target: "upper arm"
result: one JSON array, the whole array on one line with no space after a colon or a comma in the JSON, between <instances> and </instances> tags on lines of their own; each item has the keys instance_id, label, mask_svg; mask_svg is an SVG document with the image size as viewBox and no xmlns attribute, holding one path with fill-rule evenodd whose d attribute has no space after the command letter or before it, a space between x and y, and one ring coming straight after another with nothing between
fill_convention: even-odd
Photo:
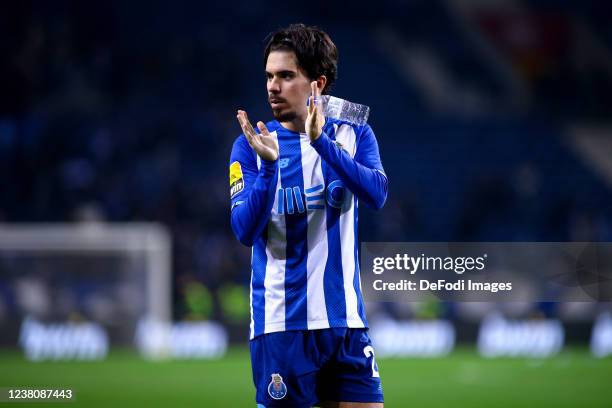
<instances>
[{"instance_id":1,"label":"upper arm","mask_svg":"<svg viewBox=\"0 0 612 408\"><path fill-rule=\"evenodd\" d=\"M244 135L240 135L234 143L230 157L229 164L229 176L231 203L232 209L246 199L250 190L256 179L258 171L256 157L253 150L249 145Z\"/></svg>"}]
</instances>

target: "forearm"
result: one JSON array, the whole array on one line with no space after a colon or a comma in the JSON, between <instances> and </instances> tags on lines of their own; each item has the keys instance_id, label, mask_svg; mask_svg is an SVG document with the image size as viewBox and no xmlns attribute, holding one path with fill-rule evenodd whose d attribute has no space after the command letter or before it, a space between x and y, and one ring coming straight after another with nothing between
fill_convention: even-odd
<instances>
[{"instance_id":1,"label":"forearm","mask_svg":"<svg viewBox=\"0 0 612 408\"><path fill-rule=\"evenodd\" d=\"M382 172L376 169L368 167L358 162L349 156L350 155L341 149L323 132L321 135L312 145L322 158L336 173L348 189L356 195L359 200L363 202L368 208L378 209L382 208L386 200L387 194L387 178Z\"/></svg>"},{"instance_id":2,"label":"forearm","mask_svg":"<svg viewBox=\"0 0 612 408\"><path fill-rule=\"evenodd\" d=\"M236 202L231 213L231 223L233 231L240 242L247 246L252 246L254 242L262 233L269 221L275 195L275 189L277 182L277 161L271 162L262 160L261 168L255 182L252 186L245 200Z\"/></svg>"}]
</instances>

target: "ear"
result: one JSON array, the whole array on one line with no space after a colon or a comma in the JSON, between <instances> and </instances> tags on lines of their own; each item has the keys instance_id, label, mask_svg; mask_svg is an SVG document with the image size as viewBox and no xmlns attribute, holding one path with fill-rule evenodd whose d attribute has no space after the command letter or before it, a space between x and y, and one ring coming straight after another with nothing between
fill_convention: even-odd
<instances>
[{"instance_id":1,"label":"ear","mask_svg":"<svg viewBox=\"0 0 612 408\"><path fill-rule=\"evenodd\" d=\"M316 79L317 83L317 86L321 92L321 94L322 94L326 87L327 83L327 79L325 75L321 75Z\"/></svg>"}]
</instances>

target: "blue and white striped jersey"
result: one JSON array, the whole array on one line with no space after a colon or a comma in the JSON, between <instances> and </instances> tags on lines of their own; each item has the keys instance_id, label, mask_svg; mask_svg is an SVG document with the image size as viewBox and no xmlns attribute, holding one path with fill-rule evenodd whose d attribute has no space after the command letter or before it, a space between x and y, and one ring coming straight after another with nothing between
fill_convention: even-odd
<instances>
[{"instance_id":1,"label":"blue and white striped jersey","mask_svg":"<svg viewBox=\"0 0 612 408\"><path fill-rule=\"evenodd\" d=\"M262 161L248 144L244 134L235 140L230 159L230 184L233 231L241 242L252 247L251 302L250 339L265 333L289 330L319 329L333 327L367 328L359 274L357 226L359 202L376 209L383 206L387 193L387 179L382 166L375 137L369 125L359 126L327 118L321 137L311 144L307 135L290 131L275 121L266 124L271 134L279 143L279 159L274 162Z\"/></svg>"}]
</instances>

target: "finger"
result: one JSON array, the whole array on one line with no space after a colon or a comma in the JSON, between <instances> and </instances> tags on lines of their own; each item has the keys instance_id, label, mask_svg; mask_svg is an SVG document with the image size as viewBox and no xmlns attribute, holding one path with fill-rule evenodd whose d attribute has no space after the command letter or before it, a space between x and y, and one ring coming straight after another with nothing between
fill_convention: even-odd
<instances>
[{"instance_id":1,"label":"finger","mask_svg":"<svg viewBox=\"0 0 612 408\"><path fill-rule=\"evenodd\" d=\"M244 111L240 111L242 112L243 122L247 130L254 136L256 136L256 133L248 118L248 116L246 112Z\"/></svg>"},{"instance_id":2,"label":"finger","mask_svg":"<svg viewBox=\"0 0 612 408\"><path fill-rule=\"evenodd\" d=\"M260 144L259 139L257 135L254 131L249 125L248 121L246 121L242 112L237 115L239 121L244 134L249 144L252 148L257 149Z\"/></svg>"},{"instance_id":3,"label":"finger","mask_svg":"<svg viewBox=\"0 0 612 408\"><path fill-rule=\"evenodd\" d=\"M308 100L308 111L309 115L313 113L315 108L314 100L314 96L311 95Z\"/></svg>"},{"instance_id":4,"label":"finger","mask_svg":"<svg viewBox=\"0 0 612 408\"><path fill-rule=\"evenodd\" d=\"M237 117L242 128L245 132L249 130L248 123L248 117L246 116L246 112L242 111L243 110L238 110Z\"/></svg>"},{"instance_id":5,"label":"finger","mask_svg":"<svg viewBox=\"0 0 612 408\"><path fill-rule=\"evenodd\" d=\"M237 119L241 128L244 130L243 122L242 119L241 112L242 111L238 110L236 116Z\"/></svg>"},{"instance_id":6,"label":"finger","mask_svg":"<svg viewBox=\"0 0 612 408\"><path fill-rule=\"evenodd\" d=\"M240 110L237 111L237 116L236 116L241 127L244 133L246 134L246 124L244 118L244 112Z\"/></svg>"},{"instance_id":7,"label":"finger","mask_svg":"<svg viewBox=\"0 0 612 408\"><path fill-rule=\"evenodd\" d=\"M314 95L313 93L316 102L315 105L315 109L316 109L318 113L323 114L323 106L321 98L321 91L318 87L318 82L314 81L315 86L314 87Z\"/></svg>"},{"instance_id":8,"label":"finger","mask_svg":"<svg viewBox=\"0 0 612 408\"><path fill-rule=\"evenodd\" d=\"M318 102L317 95L318 97L318 92L317 83L316 81L312 81L311 84L311 94L315 101L315 104L319 103Z\"/></svg>"},{"instance_id":9,"label":"finger","mask_svg":"<svg viewBox=\"0 0 612 408\"><path fill-rule=\"evenodd\" d=\"M250 146L257 152L259 151L262 144L258 137L256 136L247 136L247 139Z\"/></svg>"},{"instance_id":10,"label":"finger","mask_svg":"<svg viewBox=\"0 0 612 408\"><path fill-rule=\"evenodd\" d=\"M270 134L267 128L263 122L259 121L258 123L257 121L257 126L261 133L264 137L269 137L270 135Z\"/></svg>"},{"instance_id":11,"label":"finger","mask_svg":"<svg viewBox=\"0 0 612 408\"><path fill-rule=\"evenodd\" d=\"M255 148L260 145L259 140L259 136L252 126L245 111L241 111L239 112L242 128L244 133L248 140L251 147Z\"/></svg>"},{"instance_id":12,"label":"finger","mask_svg":"<svg viewBox=\"0 0 612 408\"><path fill-rule=\"evenodd\" d=\"M250 133L245 125L242 115L238 114L236 117L241 127L243 133L247 139L247 140L251 145L252 134Z\"/></svg>"},{"instance_id":13,"label":"finger","mask_svg":"<svg viewBox=\"0 0 612 408\"><path fill-rule=\"evenodd\" d=\"M249 135L248 132L244 132L245 138L246 138L249 145L250 146L253 148L257 147L255 145L255 143L254 138Z\"/></svg>"},{"instance_id":14,"label":"finger","mask_svg":"<svg viewBox=\"0 0 612 408\"><path fill-rule=\"evenodd\" d=\"M247 135L248 137L246 130L245 132L245 127L243 123L242 117L240 113L238 113L236 116L237 119L242 130L246 137ZM241 111L237 111L239 112Z\"/></svg>"}]
</instances>

